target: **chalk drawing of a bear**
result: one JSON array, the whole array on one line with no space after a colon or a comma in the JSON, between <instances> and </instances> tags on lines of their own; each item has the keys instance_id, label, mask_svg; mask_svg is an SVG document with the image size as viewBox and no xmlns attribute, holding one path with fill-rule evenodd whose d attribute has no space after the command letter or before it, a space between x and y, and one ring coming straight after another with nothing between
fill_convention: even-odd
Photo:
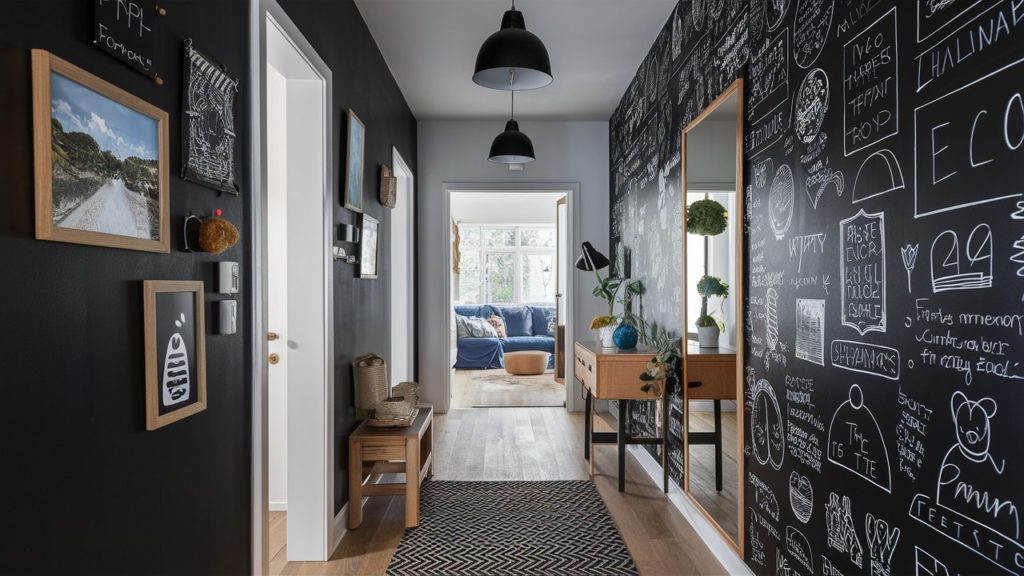
<instances>
[{"instance_id":1,"label":"chalk drawing of a bear","mask_svg":"<svg viewBox=\"0 0 1024 576\"><path fill-rule=\"evenodd\" d=\"M1019 513L1015 504L990 492L991 488L999 484L998 477L1002 475L1005 467L1005 460L996 461L989 451L991 436L990 422L997 410L996 401L987 397L976 401L968 399L964 393L957 391L952 395L951 408L957 442L946 454L940 469L936 500L942 505L958 512L1014 540L1019 539Z\"/></svg>"}]
</instances>

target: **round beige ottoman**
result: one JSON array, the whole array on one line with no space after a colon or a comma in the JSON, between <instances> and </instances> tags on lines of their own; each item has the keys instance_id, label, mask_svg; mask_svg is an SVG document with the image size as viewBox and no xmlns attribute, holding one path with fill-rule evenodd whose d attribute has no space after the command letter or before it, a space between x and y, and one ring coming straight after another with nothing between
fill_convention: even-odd
<instances>
[{"instance_id":1,"label":"round beige ottoman","mask_svg":"<svg viewBox=\"0 0 1024 576\"><path fill-rule=\"evenodd\" d=\"M543 374L547 368L549 360L549 353L542 351L521 351L517 352L508 352L504 354L505 369L507 373L514 375L536 375Z\"/></svg>"}]
</instances>

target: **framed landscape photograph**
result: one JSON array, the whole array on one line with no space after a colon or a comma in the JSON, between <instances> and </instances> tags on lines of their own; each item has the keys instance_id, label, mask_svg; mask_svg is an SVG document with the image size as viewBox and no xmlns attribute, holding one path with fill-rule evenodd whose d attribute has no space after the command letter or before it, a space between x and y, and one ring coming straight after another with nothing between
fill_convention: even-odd
<instances>
[{"instance_id":1,"label":"framed landscape photograph","mask_svg":"<svg viewBox=\"0 0 1024 576\"><path fill-rule=\"evenodd\" d=\"M170 247L169 232L168 114L103 80L43 50L32 50L33 120L34 131L36 239L166 253Z\"/></svg>"},{"instance_id":2,"label":"framed landscape photograph","mask_svg":"<svg viewBox=\"0 0 1024 576\"><path fill-rule=\"evenodd\" d=\"M361 218L361 233L360 256L359 262L360 266L360 278L376 279L378 276L378 251L379 221L369 215L363 214Z\"/></svg>"},{"instance_id":3,"label":"framed landscape photograph","mask_svg":"<svg viewBox=\"0 0 1024 576\"><path fill-rule=\"evenodd\" d=\"M348 110L346 173L344 196L344 207L357 212L363 212L363 174L365 139L365 127L355 113Z\"/></svg>"},{"instance_id":4,"label":"framed landscape photograph","mask_svg":"<svg viewBox=\"0 0 1024 576\"><path fill-rule=\"evenodd\" d=\"M146 415L146 430L153 430L205 410L207 405L206 388L204 303L203 283L198 281L143 281L144 298Z\"/></svg>"}]
</instances>

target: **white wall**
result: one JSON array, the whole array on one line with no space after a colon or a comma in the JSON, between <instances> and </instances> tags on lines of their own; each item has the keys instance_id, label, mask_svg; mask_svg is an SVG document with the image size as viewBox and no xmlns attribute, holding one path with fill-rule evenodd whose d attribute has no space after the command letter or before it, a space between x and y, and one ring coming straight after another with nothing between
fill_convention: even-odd
<instances>
[{"instance_id":1,"label":"white wall","mask_svg":"<svg viewBox=\"0 0 1024 576\"><path fill-rule=\"evenodd\" d=\"M268 329L282 335L288 335L287 316L287 156L287 80L273 66L267 66L267 93L268 199L267 203L268 297ZM268 417L268 498L270 510L287 510L287 372L288 368L287 349L284 339L268 343L268 349L281 357L281 362L269 368Z\"/></svg>"},{"instance_id":2,"label":"white wall","mask_svg":"<svg viewBox=\"0 0 1024 576\"><path fill-rule=\"evenodd\" d=\"M478 192L459 192L451 194L450 207L452 218L460 223L480 223L495 224L499 223L520 224L556 224L556 201L566 193Z\"/></svg>"},{"instance_id":3,"label":"white wall","mask_svg":"<svg viewBox=\"0 0 1024 576\"><path fill-rule=\"evenodd\" d=\"M503 129L504 121L425 121L418 124L419 179L418 244L419 375L423 399L441 412L448 404L444 391L449 367L445 363L449 338L449 315L446 308L445 279L448 274L445 263L447 229L449 225L445 211L445 183L578 183L580 192L577 198L579 219L576 225L580 241L587 240L604 253L608 254L609 190L608 122L520 122L520 127L533 141L537 158L521 172L510 172L506 166L493 164L487 160L487 152L494 137ZM602 312L602 303L590 295L595 282L593 273L582 273L572 268L576 283L573 305L575 334L578 339L588 338L590 318ZM569 409L582 410L576 381L566 381L571 386ZM570 265L579 253L579 246L574 246L570 256Z\"/></svg>"}]
</instances>

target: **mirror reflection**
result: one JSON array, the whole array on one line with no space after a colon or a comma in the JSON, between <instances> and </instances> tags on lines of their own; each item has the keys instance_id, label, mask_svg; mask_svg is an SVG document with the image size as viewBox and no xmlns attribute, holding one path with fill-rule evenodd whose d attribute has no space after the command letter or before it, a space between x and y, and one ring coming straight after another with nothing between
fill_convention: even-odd
<instances>
[{"instance_id":1,"label":"mirror reflection","mask_svg":"<svg viewBox=\"0 0 1024 576\"><path fill-rule=\"evenodd\" d=\"M741 203L737 191L737 142L742 142L742 126L737 126L738 112L737 93L743 94L741 88L712 104L714 108L687 129L684 139L686 168L684 186L686 202L685 271L687 344L684 355L686 382L684 403L688 433L686 489L692 498L734 544L738 542L740 473L737 462L738 447L737 378L739 315L738 281L741 277L738 266L742 254L736 227L740 225Z\"/></svg>"}]
</instances>

